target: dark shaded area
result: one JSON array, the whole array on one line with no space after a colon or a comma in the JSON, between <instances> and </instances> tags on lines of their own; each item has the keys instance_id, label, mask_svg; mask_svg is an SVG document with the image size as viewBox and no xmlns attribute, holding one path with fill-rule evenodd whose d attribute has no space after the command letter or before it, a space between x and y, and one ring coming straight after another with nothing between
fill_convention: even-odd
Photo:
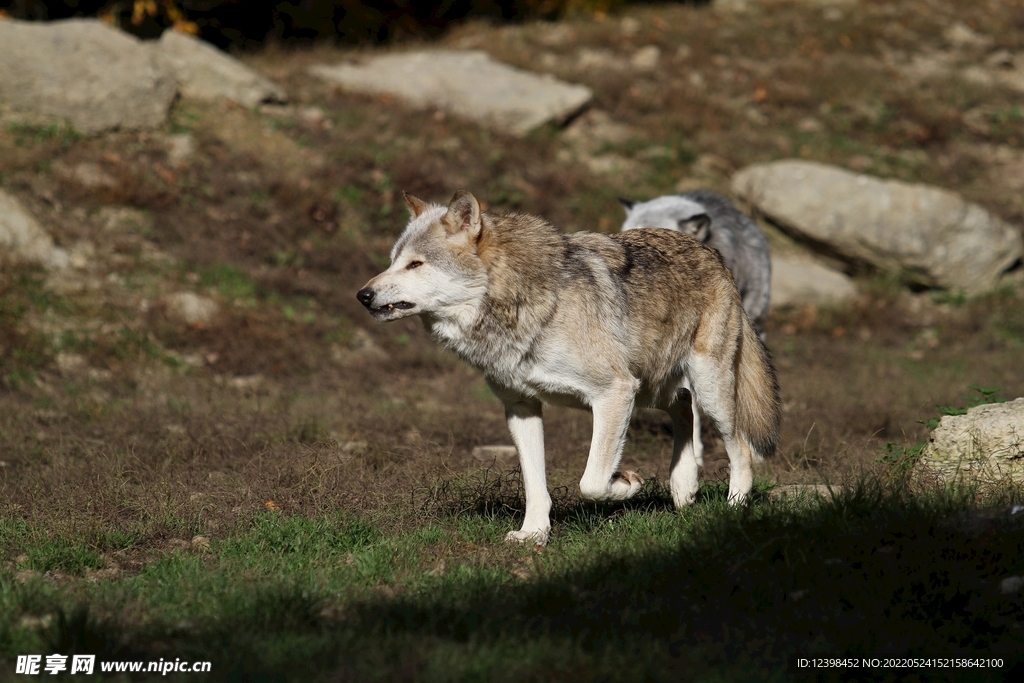
<instances>
[{"instance_id":1,"label":"dark shaded area","mask_svg":"<svg viewBox=\"0 0 1024 683\"><path fill-rule=\"evenodd\" d=\"M0 8L16 18L41 21L77 17L109 15L126 30L144 38L155 38L173 23L168 5L183 13L186 19L196 25L203 39L222 48L255 49L269 42L291 45L326 41L340 44L379 43L406 37L430 38L440 35L453 23L470 18L510 21L530 19L556 19L566 14L572 4L567 0L447 0L428 2L409 0L295 0L291 2L234 0L184 0L160 3L155 15L133 16L133 2L112 3L107 0L2 0ZM590 2L594 10L630 4L629 0L614 0L610 2ZM710 0L674 0L679 4L707 4Z\"/></svg>"},{"instance_id":2,"label":"dark shaded area","mask_svg":"<svg viewBox=\"0 0 1024 683\"><path fill-rule=\"evenodd\" d=\"M1019 680L1024 670L1024 595L1001 593L1000 580L1022 570L1019 548L1024 541L1024 520L1007 510L971 511L970 494L914 495L865 485L846 496L795 509L769 503L751 506L698 526L675 548L615 557L584 567L567 569L524 583L481 577L469 586L440 579L413 595L372 599L350 606L338 619L301 587L269 589L250 605L222 612L233 616L170 635L159 624L128 635L109 622L84 620L82 614L59 620L49 638L63 652L82 642L101 652L128 651L149 659L167 652L194 660L214 658L221 665L210 680L430 680L429 651L560 647L576 654L556 665L537 658L515 672L496 664L481 674L488 680L668 680L714 674L717 680L823 680L988 681ZM1002 659L1001 668L874 669L799 671L796 657L965 657ZM283 637L304 655L298 669L293 656L265 645ZM464 509L479 507L466 499Z\"/></svg>"}]
</instances>

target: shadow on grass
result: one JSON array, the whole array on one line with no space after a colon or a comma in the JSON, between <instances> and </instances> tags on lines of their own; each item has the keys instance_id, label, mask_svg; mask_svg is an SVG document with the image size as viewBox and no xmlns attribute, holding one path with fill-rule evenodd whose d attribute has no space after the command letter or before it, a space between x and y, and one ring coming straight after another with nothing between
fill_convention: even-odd
<instances>
[{"instance_id":1,"label":"shadow on grass","mask_svg":"<svg viewBox=\"0 0 1024 683\"><path fill-rule=\"evenodd\" d=\"M214 661L216 680L516 680L610 681L703 679L708 680L1022 680L1024 673L1024 593L1005 590L1004 579L1024 573L1024 513L1012 514L1006 506L1020 495L1013 490L988 503L1001 505L993 512L977 513L973 491L912 494L864 484L841 497L793 502L768 501L736 509L716 505L714 515L677 516L689 529L679 542L656 547L634 538L634 550L545 565L529 580L487 572L442 575L415 592L379 594L346 604L339 613L323 611L315 586L272 587L237 597L236 604L223 604L219 618L179 631L157 624L125 636L109 625L83 623L81 616L60 621L54 646L66 649L82 642L112 652L110 644L149 658L170 656ZM796 657L993 657L1003 664L996 668L855 669L805 672L795 668Z\"/></svg>"}]
</instances>

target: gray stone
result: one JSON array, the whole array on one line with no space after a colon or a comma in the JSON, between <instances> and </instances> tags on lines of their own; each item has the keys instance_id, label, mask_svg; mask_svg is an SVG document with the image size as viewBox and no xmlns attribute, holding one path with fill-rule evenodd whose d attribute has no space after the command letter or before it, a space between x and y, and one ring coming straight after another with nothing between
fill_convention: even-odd
<instances>
[{"instance_id":1,"label":"gray stone","mask_svg":"<svg viewBox=\"0 0 1024 683\"><path fill-rule=\"evenodd\" d=\"M772 254L771 293L771 307L778 307L812 305L837 305L850 300L856 295L857 291L851 279L843 273L823 265L809 257L792 254Z\"/></svg>"},{"instance_id":2,"label":"gray stone","mask_svg":"<svg viewBox=\"0 0 1024 683\"><path fill-rule=\"evenodd\" d=\"M1024 242L1018 230L952 192L929 186L875 178L814 162L788 160L750 166L737 173L732 182L733 191L753 204L758 210L792 234L852 262L863 262L927 286L962 290L972 295L996 287L1003 273L1024 253Z\"/></svg>"},{"instance_id":3,"label":"gray stone","mask_svg":"<svg viewBox=\"0 0 1024 683\"><path fill-rule=\"evenodd\" d=\"M1008 480L1024 483L1024 397L1010 402L986 404L969 409L965 415L943 416L938 426L934 429L924 450L919 464L924 470L944 480L954 480L959 478L986 483Z\"/></svg>"},{"instance_id":4,"label":"gray stone","mask_svg":"<svg viewBox=\"0 0 1024 683\"><path fill-rule=\"evenodd\" d=\"M547 74L537 74L496 62L484 51L431 50L377 56L362 64L318 65L311 68L311 73L356 92L394 95L417 107L436 107L516 135L522 135L549 121L560 122L579 110L592 98L590 88L560 81Z\"/></svg>"},{"instance_id":5,"label":"gray stone","mask_svg":"<svg viewBox=\"0 0 1024 683\"><path fill-rule=\"evenodd\" d=\"M248 107L269 101L284 102L288 97L283 88L230 56L197 38L179 31L169 30L164 32L155 47L157 60L173 73L179 85L183 97L209 101L223 98Z\"/></svg>"},{"instance_id":6,"label":"gray stone","mask_svg":"<svg viewBox=\"0 0 1024 683\"><path fill-rule=\"evenodd\" d=\"M40 225L31 214L26 211L17 199L0 189L0 262L37 264L52 268L66 268L69 263L69 256L66 251L55 246L51 237Z\"/></svg>"},{"instance_id":7,"label":"gray stone","mask_svg":"<svg viewBox=\"0 0 1024 683\"><path fill-rule=\"evenodd\" d=\"M15 122L35 125L70 124L80 132L91 134L110 129L145 129L161 125L176 94L176 85L172 76L154 60L152 53L138 39L96 20L70 19L51 23L0 21L0 118L0 122Z\"/></svg>"}]
</instances>

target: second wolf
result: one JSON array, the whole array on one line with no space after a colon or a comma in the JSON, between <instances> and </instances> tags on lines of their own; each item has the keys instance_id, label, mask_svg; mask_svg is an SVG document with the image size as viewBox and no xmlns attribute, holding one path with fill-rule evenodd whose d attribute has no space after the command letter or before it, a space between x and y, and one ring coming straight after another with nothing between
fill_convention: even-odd
<instances>
[{"instance_id":1,"label":"second wolf","mask_svg":"<svg viewBox=\"0 0 1024 683\"><path fill-rule=\"evenodd\" d=\"M413 217L391 251L391 267L370 280L356 297L379 322L419 315L433 338L485 373L489 385L504 404L509 429L519 453L526 498L525 518L521 530L508 533L508 540L547 542L551 501L546 484L542 412L543 402L589 409L593 414L593 437L579 492L589 500L621 500L636 494L643 482L635 473L618 471L631 412L636 405L662 408L672 417L674 440L669 481L676 506L692 503L698 486L698 467L691 438L691 409L680 386L688 379L694 400L719 427L730 462L729 500L741 502L752 488L753 462L775 451L780 419L779 389L769 355L743 310L734 282L716 252L690 236L664 230L632 230L611 236L584 232L565 234L538 217L517 213L483 213L474 195L460 190L446 207L405 196Z\"/></svg>"},{"instance_id":2,"label":"second wolf","mask_svg":"<svg viewBox=\"0 0 1024 683\"><path fill-rule=\"evenodd\" d=\"M737 209L726 197L709 190L697 190L692 192L663 196L644 202L620 199L627 213L621 230L640 228L663 228L676 230L695 237L718 251L734 278L742 299L743 308L763 339L763 327L768 311L770 299L771 263L769 246L763 233L752 219Z\"/></svg>"}]
</instances>

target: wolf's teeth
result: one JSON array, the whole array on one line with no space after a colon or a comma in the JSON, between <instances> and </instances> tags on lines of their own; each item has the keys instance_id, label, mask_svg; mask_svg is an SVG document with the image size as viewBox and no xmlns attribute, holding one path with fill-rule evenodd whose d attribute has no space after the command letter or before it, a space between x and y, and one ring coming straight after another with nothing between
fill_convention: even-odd
<instances>
[{"instance_id":1,"label":"wolf's teeth","mask_svg":"<svg viewBox=\"0 0 1024 683\"><path fill-rule=\"evenodd\" d=\"M388 304L388 309L390 310L394 309L394 305L392 304Z\"/></svg>"}]
</instances>

